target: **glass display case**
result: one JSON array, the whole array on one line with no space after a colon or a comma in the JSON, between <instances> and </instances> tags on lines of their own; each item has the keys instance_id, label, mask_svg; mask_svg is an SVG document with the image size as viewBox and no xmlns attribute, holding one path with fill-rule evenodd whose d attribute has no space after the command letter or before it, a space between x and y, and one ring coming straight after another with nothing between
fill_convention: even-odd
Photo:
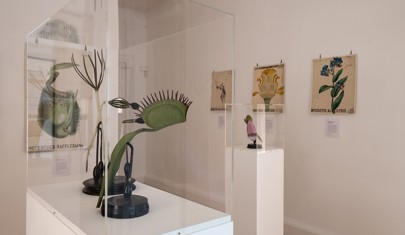
<instances>
[{"instance_id":1,"label":"glass display case","mask_svg":"<svg viewBox=\"0 0 405 235\"><path fill-rule=\"evenodd\" d=\"M73 0L27 35L26 88L27 96L27 234L232 234L232 220L226 209L224 141L225 143L224 110L211 110L212 98L218 91L213 84L214 71L233 71L233 16L191 1L175 0L120 0L116 1L90 0ZM229 94L231 94L233 79L231 75Z\"/></svg>"},{"instance_id":2,"label":"glass display case","mask_svg":"<svg viewBox=\"0 0 405 235\"><path fill-rule=\"evenodd\" d=\"M232 215L232 219L234 223L234 230L235 234L283 234L284 218L284 211L283 207L284 197L284 105L277 105L230 104L226 106L226 152L225 156L226 160L226 190L227 194L226 207L226 211Z\"/></svg>"},{"instance_id":3,"label":"glass display case","mask_svg":"<svg viewBox=\"0 0 405 235\"><path fill-rule=\"evenodd\" d=\"M262 147L254 148L258 151L262 151L272 149L284 149L284 105L278 104L267 105L261 104L256 105L250 104L226 104L226 147L248 147L249 144L253 144L253 140L248 135L246 119L248 115L251 117L251 125L253 125L256 133L257 142L256 143Z\"/></svg>"}]
</instances>

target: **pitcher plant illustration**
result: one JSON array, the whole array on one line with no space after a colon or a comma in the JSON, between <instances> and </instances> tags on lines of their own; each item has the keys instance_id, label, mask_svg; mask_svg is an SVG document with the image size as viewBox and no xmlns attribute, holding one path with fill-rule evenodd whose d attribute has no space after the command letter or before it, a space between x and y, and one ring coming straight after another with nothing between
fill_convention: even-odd
<instances>
[{"instance_id":1,"label":"pitcher plant illustration","mask_svg":"<svg viewBox=\"0 0 405 235\"><path fill-rule=\"evenodd\" d=\"M46 82L46 84L42 89L38 107L38 115L37 120L39 125L44 132L53 137L59 139L76 134L78 129L80 114L80 109L77 100L78 90L59 90L54 87L54 85L59 75L58 70L71 68L74 65L70 63L58 63L51 67L49 73L48 71L49 78Z\"/></svg>"}]
</instances>

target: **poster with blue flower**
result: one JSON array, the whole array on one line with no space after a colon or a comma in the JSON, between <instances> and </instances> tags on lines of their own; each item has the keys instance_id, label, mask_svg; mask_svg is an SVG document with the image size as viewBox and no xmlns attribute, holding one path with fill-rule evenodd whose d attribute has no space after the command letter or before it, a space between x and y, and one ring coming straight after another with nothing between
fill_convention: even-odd
<instances>
[{"instance_id":1,"label":"poster with blue flower","mask_svg":"<svg viewBox=\"0 0 405 235\"><path fill-rule=\"evenodd\" d=\"M345 56L317 59L313 60L313 73L312 90L311 113L340 114L352 114L355 112L356 82L356 55L348 55L350 56Z\"/></svg>"}]
</instances>

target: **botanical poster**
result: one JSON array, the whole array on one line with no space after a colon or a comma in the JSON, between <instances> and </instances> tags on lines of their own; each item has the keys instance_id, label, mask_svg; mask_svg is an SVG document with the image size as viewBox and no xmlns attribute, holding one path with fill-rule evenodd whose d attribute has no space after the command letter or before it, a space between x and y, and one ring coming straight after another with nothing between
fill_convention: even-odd
<instances>
[{"instance_id":1,"label":"botanical poster","mask_svg":"<svg viewBox=\"0 0 405 235\"><path fill-rule=\"evenodd\" d=\"M313 60L313 73L312 92L311 113L317 113L344 114L350 114L355 112L355 84L356 80L355 55L351 55L347 56L317 59Z\"/></svg>"},{"instance_id":2,"label":"botanical poster","mask_svg":"<svg viewBox=\"0 0 405 235\"><path fill-rule=\"evenodd\" d=\"M279 112L283 110L273 110L270 105L284 105L284 95L285 89L284 80L284 64L278 64L274 65L262 67L258 67L254 68L253 81L252 103L253 107L255 107L260 104L264 104L266 111L271 112ZM254 112L258 110L254 108Z\"/></svg>"},{"instance_id":3,"label":"botanical poster","mask_svg":"<svg viewBox=\"0 0 405 235\"><path fill-rule=\"evenodd\" d=\"M212 75L212 85L211 106L211 110L225 110L225 104L228 103L232 103L232 70L227 70L225 71L213 72Z\"/></svg>"},{"instance_id":4,"label":"botanical poster","mask_svg":"<svg viewBox=\"0 0 405 235\"><path fill-rule=\"evenodd\" d=\"M33 56L29 56L27 60L27 118L28 122L27 141L27 148L29 152L48 151L77 148L85 147L83 141L86 134L87 118L88 111L81 106L89 106L89 90L80 86L81 82L72 67L59 62L59 58L51 59L47 59ZM58 54L65 58L64 61L69 61L70 56L65 57L63 54Z\"/></svg>"}]
</instances>

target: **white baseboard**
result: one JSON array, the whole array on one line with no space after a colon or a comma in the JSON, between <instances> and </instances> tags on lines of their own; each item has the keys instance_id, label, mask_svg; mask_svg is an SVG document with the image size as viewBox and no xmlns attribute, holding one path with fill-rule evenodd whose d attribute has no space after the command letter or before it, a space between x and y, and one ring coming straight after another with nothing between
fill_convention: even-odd
<instances>
[{"instance_id":1,"label":"white baseboard","mask_svg":"<svg viewBox=\"0 0 405 235\"><path fill-rule=\"evenodd\" d=\"M307 223L302 222L298 220L286 217L284 219L284 235L344 235L339 233L338 233L321 228Z\"/></svg>"}]
</instances>

